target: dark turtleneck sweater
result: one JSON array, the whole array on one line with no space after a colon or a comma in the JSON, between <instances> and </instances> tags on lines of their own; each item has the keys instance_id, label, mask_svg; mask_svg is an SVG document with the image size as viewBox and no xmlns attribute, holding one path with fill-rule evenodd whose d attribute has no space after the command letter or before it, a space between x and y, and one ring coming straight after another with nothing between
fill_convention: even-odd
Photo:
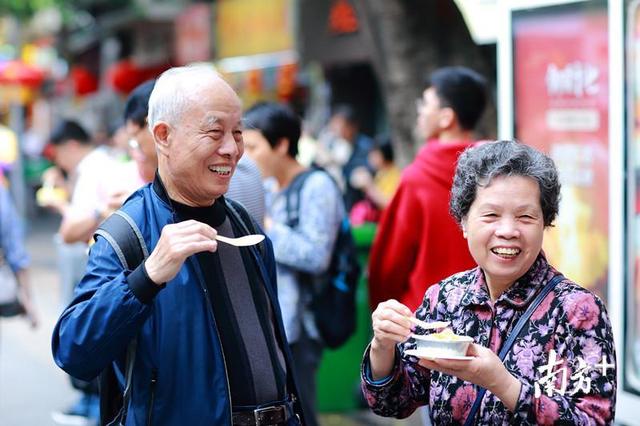
<instances>
[{"instance_id":1,"label":"dark turtleneck sweater","mask_svg":"<svg viewBox=\"0 0 640 426\"><path fill-rule=\"evenodd\" d=\"M284 399L286 394L286 363L275 332L273 311L258 269L247 248L239 248L218 242L218 250L214 252L202 252L195 255L202 271L206 287L205 292L212 309L223 350L232 402L234 410L250 407ZM155 185L161 197L170 203L175 212L177 221L194 220L207 224L217 230L220 235L231 236L244 234L227 218L224 198L220 197L213 205L206 207L192 207L168 199L164 188L157 188L162 183L156 178Z\"/></svg>"}]
</instances>

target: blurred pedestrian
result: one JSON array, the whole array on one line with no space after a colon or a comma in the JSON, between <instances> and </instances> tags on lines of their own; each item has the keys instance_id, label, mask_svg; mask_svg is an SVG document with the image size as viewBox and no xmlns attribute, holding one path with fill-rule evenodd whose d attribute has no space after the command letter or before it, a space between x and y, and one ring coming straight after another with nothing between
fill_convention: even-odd
<instances>
[{"instance_id":1,"label":"blurred pedestrian","mask_svg":"<svg viewBox=\"0 0 640 426\"><path fill-rule=\"evenodd\" d=\"M140 183L122 177L120 163L114 160L104 147L96 148L91 144L90 136L82 126L73 120L62 120L51 133L50 142L53 147L53 161L55 165L43 173L43 183L45 189L62 188L72 195L68 199L62 196L56 191L47 191L40 199L40 204L54 209L62 215L62 221L58 231L64 243L88 242L99 224L111 211L109 202L114 193L122 191L133 192Z\"/></svg>"},{"instance_id":2,"label":"blurred pedestrian","mask_svg":"<svg viewBox=\"0 0 640 426\"><path fill-rule=\"evenodd\" d=\"M38 315L33 302L28 269L30 260L24 244L23 224L16 211L11 195L4 185L0 184L0 281L0 317L7 317L19 315L25 315L33 329L38 325Z\"/></svg>"},{"instance_id":3,"label":"blurred pedestrian","mask_svg":"<svg viewBox=\"0 0 640 426\"><path fill-rule=\"evenodd\" d=\"M133 270L125 270L109 240L99 236L91 249L87 271L77 288L77 297L61 316L53 333L52 346L55 362L68 373L90 381L111 364L116 373L127 369L123 355L134 337L137 343L131 378L131 393L127 409L117 419L124 424L210 425L253 424L300 424L297 416L302 414L298 399L291 360L276 298L275 266L272 247L268 239L259 247L241 248L216 242L217 234L233 237L247 234L246 228L261 232L238 203L233 209L223 196L244 149L241 102L231 87L209 65L171 68L159 77L149 99L148 122L158 155L158 170L153 182L139 189L121 209L136 225L151 255ZM121 392L125 386L123 375L117 374Z\"/></svg>"},{"instance_id":4,"label":"blurred pedestrian","mask_svg":"<svg viewBox=\"0 0 640 426\"><path fill-rule=\"evenodd\" d=\"M376 139L374 147L368 155L368 161L374 171L373 175L367 167L361 166L355 169L352 173L350 179L352 186L364 192L366 199L356 202L350 212L351 225L357 225L367 222L378 222L382 211L387 207L396 190L400 180L401 170L394 162L394 154L391 140L387 137L380 137Z\"/></svg>"},{"instance_id":5,"label":"blurred pedestrian","mask_svg":"<svg viewBox=\"0 0 640 426\"><path fill-rule=\"evenodd\" d=\"M328 269L337 235L345 211L339 188L325 171L304 168L296 159L298 142L301 132L301 121L291 109L281 104L273 103L259 103L246 111L244 119L246 127L244 136L247 152L257 163L264 177L270 178L268 188L268 210L264 228L273 242L278 275L278 295L286 332L291 349L308 425L316 425L316 374L321 358L323 347L310 307L313 297L313 277L320 275ZM296 212L291 212L290 196L298 198ZM297 215L297 223L292 223L292 214ZM293 188L299 188L295 194L290 194Z\"/></svg>"},{"instance_id":6,"label":"blurred pedestrian","mask_svg":"<svg viewBox=\"0 0 640 426\"><path fill-rule=\"evenodd\" d=\"M149 99L156 82L155 80L148 80L135 88L128 97L124 109L124 115L125 127L129 137L130 154L137 165L141 181L145 183L153 181L158 165L155 143L148 126L148 107Z\"/></svg>"},{"instance_id":7,"label":"blurred pedestrian","mask_svg":"<svg viewBox=\"0 0 640 426\"><path fill-rule=\"evenodd\" d=\"M485 79L473 70L461 67L447 67L433 71L417 104L418 112L417 125L426 141L413 162L402 173L401 181L393 198L382 214L369 259L369 290L370 306L373 311L379 303L388 299L396 299L413 310L420 306L425 290L431 285L456 272L473 267L474 263L460 229L448 213L448 200L456 163L460 153L474 142L473 131L483 112L487 101L487 92Z\"/></svg>"},{"instance_id":8,"label":"blurred pedestrian","mask_svg":"<svg viewBox=\"0 0 640 426\"><path fill-rule=\"evenodd\" d=\"M368 159L368 155L374 144L372 139L360 131L360 124L355 110L351 105L341 104L334 108L326 130L319 140L315 163L332 174L341 185L344 194L345 206L348 212L357 201L364 199L364 193L351 185L350 178L354 169L363 166L371 169ZM339 167L339 175L332 173L334 167Z\"/></svg>"},{"instance_id":9,"label":"blurred pedestrian","mask_svg":"<svg viewBox=\"0 0 640 426\"><path fill-rule=\"evenodd\" d=\"M258 167L249 155L243 155L239 161L235 172L231 179L228 191L224 196L238 202L244 206L252 217L262 226L264 225L266 207L265 202L265 190L261 174Z\"/></svg>"},{"instance_id":10,"label":"blurred pedestrian","mask_svg":"<svg viewBox=\"0 0 640 426\"><path fill-rule=\"evenodd\" d=\"M97 148L92 145L90 135L80 124L72 120L61 120L53 130L50 139L52 147L54 166L43 174L44 187L38 192L38 201L42 206L49 207L61 214L62 220L57 234L55 238L61 282L61 302L66 306L72 300L75 287L82 277L86 264L88 243L100 222L112 211L112 196L124 191L133 192L139 183L133 182L121 173L121 164L112 157L105 146ZM63 411L52 413L53 420L60 424L86 423L99 418L98 381L82 381L71 377L72 386L83 394L78 401Z\"/></svg>"}]
</instances>

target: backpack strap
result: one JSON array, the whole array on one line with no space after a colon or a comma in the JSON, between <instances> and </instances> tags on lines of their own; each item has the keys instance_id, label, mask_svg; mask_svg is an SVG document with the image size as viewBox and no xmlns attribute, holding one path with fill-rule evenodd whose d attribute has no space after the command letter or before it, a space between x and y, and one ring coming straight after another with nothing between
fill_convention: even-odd
<instances>
[{"instance_id":1,"label":"backpack strap","mask_svg":"<svg viewBox=\"0 0 640 426\"><path fill-rule=\"evenodd\" d=\"M94 239L98 236L103 237L111 246L125 269L132 270L138 267L149 255L148 249L141 232L133 219L123 211L118 210L99 225L94 235ZM131 385L138 340L135 336L127 346L125 366L125 375L126 379L124 391L122 395L122 406L114 419L107 417L114 414L113 409L119 408L107 405L112 402L101 396L101 414L100 424L111 424L124 425L126 421L127 411L131 395ZM112 378L108 377L112 372L108 366L100 377L100 384L109 387L113 386ZM112 393L103 388L100 393Z\"/></svg>"},{"instance_id":2,"label":"backpack strap","mask_svg":"<svg viewBox=\"0 0 640 426\"><path fill-rule=\"evenodd\" d=\"M138 227L131 217L119 210L103 221L93 236L97 235L101 236L107 240L114 250L124 268L128 270L133 270L147 258L149 254L146 244Z\"/></svg>"},{"instance_id":3,"label":"backpack strap","mask_svg":"<svg viewBox=\"0 0 640 426\"><path fill-rule=\"evenodd\" d=\"M561 273L553 277L542 289L520 318L514 327L505 343L502 347L499 356L500 360L503 362L531 316L547 295L565 278ZM476 414L479 409L486 390L486 388L480 388L473 405L465 422L464 426L471 426L475 421Z\"/></svg>"},{"instance_id":4,"label":"backpack strap","mask_svg":"<svg viewBox=\"0 0 640 426\"><path fill-rule=\"evenodd\" d=\"M296 175L285 191L286 201L287 223L291 228L297 227L299 223L300 210L300 198L302 189L307 178L314 172L323 169L315 168L311 168Z\"/></svg>"}]
</instances>

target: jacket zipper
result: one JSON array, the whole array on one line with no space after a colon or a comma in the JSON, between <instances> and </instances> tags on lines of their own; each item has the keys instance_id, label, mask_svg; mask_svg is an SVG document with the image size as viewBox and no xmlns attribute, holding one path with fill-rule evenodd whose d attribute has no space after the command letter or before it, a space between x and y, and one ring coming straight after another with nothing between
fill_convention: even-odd
<instances>
[{"instance_id":1,"label":"jacket zipper","mask_svg":"<svg viewBox=\"0 0 640 426\"><path fill-rule=\"evenodd\" d=\"M158 370L154 368L151 373L150 391L148 412L147 425L150 426L152 425L153 409L154 404L157 381Z\"/></svg>"}]
</instances>

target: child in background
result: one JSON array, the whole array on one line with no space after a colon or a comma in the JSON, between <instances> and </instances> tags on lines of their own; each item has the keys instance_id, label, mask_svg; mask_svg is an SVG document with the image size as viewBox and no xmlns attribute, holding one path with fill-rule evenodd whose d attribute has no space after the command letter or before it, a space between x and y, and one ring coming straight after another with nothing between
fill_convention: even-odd
<instances>
[{"instance_id":1,"label":"child in background","mask_svg":"<svg viewBox=\"0 0 640 426\"><path fill-rule=\"evenodd\" d=\"M381 212L388 204L394 194L399 183L401 172L394 162L394 155L391 140L387 137L377 138L375 148L368 154L368 160L375 171L375 176L365 167L359 167L352 172L350 179L352 186L363 191L367 198L355 204L350 213L350 220L353 225L358 225L367 222L377 222Z\"/></svg>"}]
</instances>

